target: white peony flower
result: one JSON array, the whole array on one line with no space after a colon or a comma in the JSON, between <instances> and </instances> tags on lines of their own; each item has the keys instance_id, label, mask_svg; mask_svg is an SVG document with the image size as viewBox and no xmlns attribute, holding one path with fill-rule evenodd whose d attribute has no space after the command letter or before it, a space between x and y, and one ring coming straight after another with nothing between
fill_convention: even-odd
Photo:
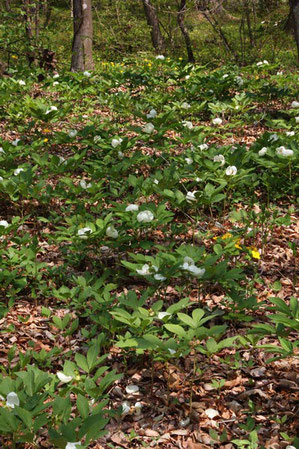
<instances>
[{"instance_id":1,"label":"white peony flower","mask_svg":"<svg viewBox=\"0 0 299 449\"><path fill-rule=\"evenodd\" d=\"M128 212L133 211L137 211L139 210L139 206L135 204L130 204L126 207L125 211Z\"/></svg>"},{"instance_id":2,"label":"white peony flower","mask_svg":"<svg viewBox=\"0 0 299 449\"><path fill-rule=\"evenodd\" d=\"M222 78L225 79L230 76L228 75L230 74L224 74Z\"/></svg>"},{"instance_id":3,"label":"white peony flower","mask_svg":"<svg viewBox=\"0 0 299 449\"><path fill-rule=\"evenodd\" d=\"M196 201L195 193L197 193L197 191L192 191L194 192L188 191L190 192L187 192L186 196L186 200L189 202Z\"/></svg>"},{"instance_id":4,"label":"white peony flower","mask_svg":"<svg viewBox=\"0 0 299 449\"><path fill-rule=\"evenodd\" d=\"M3 177L1 175L0 177L0 182L4 181L3 180Z\"/></svg>"},{"instance_id":5,"label":"white peony flower","mask_svg":"<svg viewBox=\"0 0 299 449\"><path fill-rule=\"evenodd\" d=\"M222 163L221 164L222 167L225 163L225 159L223 155L220 154L215 156L214 157L213 161L216 162Z\"/></svg>"},{"instance_id":6,"label":"white peony flower","mask_svg":"<svg viewBox=\"0 0 299 449\"><path fill-rule=\"evenodd\" d=\"M183 102L181 107L184 109L189 109L191 106L189 103L185 102Z\"/></svg>"},{"instance_id":7,"label":"white peony flower","mask_svg":"<svg viewBox=\"0 0 299 449\"><path fill-rule=\"evenodd\" d=\"M270 63L266 60L264 60L263 63L264 65L268 65Z\"/></svg>"},{"instance_id":8,"label":"white peony flower","mask_svg":"<svg viewBox=\"0 0 299 449\"><path fill-rule=\"evenodd\" d=\"M191 165L193 163L193 159L188 157L186 158L185 159L185 160L188 165Z\"/></svg>"},{"instance_id":9,"label":"white peony flower","mask_svg":"<svg viewBox=\"0 0 299 449\"><path fill-rule=\"evenodd\" d=\"M293 131L287 131L286 134L288 137L291 137L295 135L295 132Z\"/></svg>"},{"instance_id":10,"label":"white peony flower","mask_svg":"<svg viewBox=\"0 0 299 449\"><path fill-rule=\"evenodd\" d=\"M185 78L186 80L190 79L190 75L186 75Z\"/></svg>"},{"instance_id":11,"label":"white peony flower","mask_svg":"<svg viewBox=\"0 0 299 449\"><path fill-rule=\"evenodd\" d=\"M3 148L1 146L0 148L0 154L5 154L5 152Z\"/></svg>"},{"instance_id":12,"label":"white peony flower","mask_svg":"<svg viewBox=\"0 0 299 449\"><path fill-rule=\"evenodd\" d=\"M165 56L163 55L157 55L156 58L158 60L164 60L165 58Z\"/></svg>"},{"instance_id":13,"label":"white peony flower","mask_svg":"<svg viewBox=\"0 0 299 449\"><path fill-rule=\"evenodd\" d=\"M148 264L144 264L141 269L136 269L136 272L141 275L144 276L149 275L151 274L150 270L150 266Z\"/></svg>"},{"instance_id":14,"label":"white peony flower","mask_svg":"<svg viewBox=\"0 0 299 449\"><path fill-rule=\"evenodd\" d=\"M26 85L25 81L21 80L19 80L18 83L20 86L25 86Z\"/></svg>"},{"instance_id":15,"label":"white peony flower","mask_svg":"<svg viewBox=\"0 0 299 449\"><path fill-rule=\"evenodd\" d=\"M212 121L212 124L215 125L221 125L222 123L222 119L218 117L216 119L215 117Z\"/></svg>"},{"instance_id":16,"label":"white peony flower","mask_svg":"<svg viewBox=\"0 0 299 449\"><path fill-rule=\"evenodd\" d=\"M137 217L137 221L141 223L145 223L150 222L154 219L154 217L153 213L149 210L145 210L138 213Z\"/></svg>"},{"instance_id":17,"label":"white peony flower","mask_svg":"<svg viewBox=\"0 0 299 449\"><path fill-rule=\"evenodd\" d=\"M284 157L289 157L293 156L294 153L293 150L287 149L283 146L281 146L277 148L276 151L277 154Z\"/></svg>"},{"instance_id":18,"label":"white peony flower","mask_svg":"<svg viewBox=\"0 0 299 449\"><path fill-rule=\"evenodd\" d=\"M106 230L106 235L111 238L115 239L118 238L118 232L113 225L109 225Z\"/></svg>"},{"instance_id":19,"label":"white peony flower","mask_svg":"<svg viewBox=\"0 0 299 449\"><path fill-rule=\"evenodd\" d=\"M11 142L13 146L17 146L20 141L21 140L17 138L16 140L15 138L15 140Z\"/></svg>"},{"instance_id":20,"label":"white peony flower","mask_svg":"<svg viewBox=\"0 0 299 449\"><path fill-rule=\"evenodd\" d=\"M263 156L267 153L268 149L267 147L263 147L260 151L259 149L258 155L260 156Z\"/></svg>"},{"instance_id":21,"label":"white peony flower","mask_svg":"<svg viewBox=\"0 0 299 449\"><path fill-rule=\"evenodd\" d=\"M89 227L86 227L79 229L77 233L78 236L83 239L87 239L87 236L92 233L92 229Z\"/></svg>"},{"instance_id":22,"label":"white peony flower","mask_svg":"<svg viewBox=\"0 0 299 449\"><path fill-rule=\"evenodd\" d=\"M91 77L91 73L88 71L84 71L83 74L85 77Z\"/></svg>"},{"instance_id":23,"label":"white peony flower","mask_svg":"<svg viewBox=\"0 0 299 449\"><path fill-rule=\"evenodd\" d=\"M45 115L46 115L54 111L56 111L59 109L55 106L51 106L45 113Z\"/></svg>"},{"instance_id":24,"label":"white peony flower","mask_svg":"<svg viewBox=\"0 0 299 449\"><path fill-rule=\"evenodd\" d=\"M199 149L202 151L206 150L210 147L205 143L200 145L199 144Z\"/></svg>"},{"instance_id":25,"label":"white peony flower","mask_svg":"<svg viewBox=\"0 0 299 449\"><path fill-rule=\"evenodd\" d=\"M75 130L70 130L68 134L69 136L69 137L73 138L76 137L77 133L77 131Z\"/></svg>"},{"instance_id":26,"label":"white peony flower","mask_svg":"<svg viewBox=\"0 0 299 449\"><path fill-rule=\"evenodd\" d=\"M158 179L154 179L153 183L154 181L154 184L158 185L159 184L159 180Z\"/></svg>"},{"instance_id":27,"label":"white peony flower","mask_svg":"<svg viewBox=\"0 0 299 449\"><path fill-rule=\"evenodd\" d=\"M14 175L17 176L22 172L24 172L24 169L22 168L18 168L14 170Z\"/></svg>"},{"instance_id":28,"label":"white peony flower","mask_svg":"<svg viewBox=\"0 0 299 449\"><path fill-rule=\"evenodd\" d=\"M147 123L142 130L144 132L148 134L151 134L155 128L155 126L151 123Z\"/></svg>"},{"instance_id":29,"label":"white peony flower","mask_svg":"<svg viewBox=\"0 0 299 449\"><path fill-rule=\"evenodd\" d=\"M139 388L138 386L133 384L130 384L126 386L126 393L129 394L137 394L139 392Z\"/></svg>"},{"instance_id":30,"label":"white peony flower","mask_svg":"<svg viewBox=\"0 0 299 449\"><path fill-rule=\"evenodd\" d=\"M228 166L225 172L226 175L229 176L233 176L237 174L237 168L234 166Z\"/></svg>"},{"instance_id":31,"label":"white peony flower","mask_svg":"<svg viewBox=\"0 0 299 449\"><path fill-rule=\"evenodd\" d=\"M66 447L65 445L65 449L77 449L77 446L81 444L80 442L67 442Z\"/></svg>"},{"instance_id":32,"label":"white peony flower","mask_svg":"<svg viewBox=\"0 0 299 449\"><path fill-rule=\"evenodd\" d=\"M294 100L291 104L291 108L298 108L299 106L299 102L295 101Z\"/></svg>"},{"instance_id":33,"label":"white peony flower","mask_svg":"<svg viewBox=\"0 0 299 449\"><path fill-rule=\"evenodd\" d=\"M182 125L190 130L194 129L193 128L193 125L191 121L184 121L183 120Z\"/></svg>"},{"instance_id":34,"label":"white peony flower","mask_svg":"<svg viewBox=\"0 0 299 449\"><path fill-rule=\"evenodd\" d=\"M5 220L0 220L0 226L5 227L3 228L7 228L9 225L9 223Z\"/></svg>"},{"instance_id":35,"label":"white peony flower","mask_svg":"<svg viewBox=\"0 0 299 449\"><path fill-rule=\"evenodd\" d=\"M59 380L63 383L67 383L71 382L73 378L72 376L68 376L66 375L62 372L57 372L57 374L56 374Z\"/></svg>"},{"instance_id":36,"label":"white peony flower","mask_svg":"<svg viewBox=\"0 0 299 449\"><path fill-rule=\"evenodd\" d=\"M83 178L80 182L80 185L83 189L87 189L93 186L91 185L93 184L89 183L87 184L85 180Z\"/></svg>"},{"instance_id":37,"label":"white peony flower","mask_svg":"<svg viewBox=\"0 0 299 449\"><path fill-rule=\"evenodd\" d=\"M194 262L193 259L187 256L184 259L184 263L179 267L193 274L194 276L201 277L204 275L205 271L205 270L203 267L202 269L197 267Z\"/></svg>"},{"instance_id":38,"label":"white peony flower","mask_svg":"<svg viewBox=\"0 0 299 449\"><path fill-rule=\"evenodd\" d=\"M13 408L20 405L20 401L18 396L15 392L11 392L7 394L6 401L6 406L12 408Z\"/></svg>"},{"instance_id":39,"label":"white peony flower","mask_svg":"<svg viewBox=\"0 0 299 449\"><path fill-rule=\"evenodd\" d=\"M121 145L121 144L123 140L122 138L113 138L111 144L113 148L115 148L120 145Z\"/></svg>"},{"instance_id":40,"label":"white peony flower","mask_svg":"<svg viewBox=\"0 0 299 449\"><path fill-rule=\"evenodd\" d=\"M145 116L148 118L155 118L157 115L157 111L155 109L151 109L150 112Z\"/></svg>"}]
</instances>

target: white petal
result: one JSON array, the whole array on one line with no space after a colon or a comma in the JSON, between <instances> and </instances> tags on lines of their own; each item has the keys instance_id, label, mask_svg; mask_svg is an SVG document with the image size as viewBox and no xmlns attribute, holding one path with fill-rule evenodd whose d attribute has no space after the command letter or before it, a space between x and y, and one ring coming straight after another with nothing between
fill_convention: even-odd
<instances>
[{"instance_id":1,"label":"white petal","mask_svg":"<svg viewBox=\"0 0 299 449\"><path fill-rule=\"evenodd\" d=\"M57 376L59 380L63 383L67 383L71 382L73 378L72 376L68 376L66 375L62 372L57 372Z\"/></svg>"}]
</instances>

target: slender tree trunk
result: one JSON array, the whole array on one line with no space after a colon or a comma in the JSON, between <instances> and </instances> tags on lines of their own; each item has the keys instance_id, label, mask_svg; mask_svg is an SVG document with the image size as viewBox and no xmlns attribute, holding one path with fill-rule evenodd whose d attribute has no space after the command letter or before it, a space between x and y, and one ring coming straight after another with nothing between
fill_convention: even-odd
<instances>
[{"instance_id":1,"label":"slender tree trunk","mask_svg":"<svg viewBox=\"0 0 299 449\"><path fill-rule=\"evenodd\" d=\"M93 27L92 20L92 11L91 0L73 0L73 18L74 30L72 48L72 52L71 71L77 72L87 70L93 70L94 66L92 52Z\"/></svg>"},{"instance_id":2,"label":"slender tree trunk","mask_svg":"<svg viewBox=\"0 0 299 449\"><path fill-rule=\"evenodd\" d=\"M154 49L159 53L163 52L164 48L165 48L163 36L162 36L156 11L150 0L142 0L146 17L148 25L151 27L151 37Z\"/></svg>"},{"instance_id":3,"label":"slender tree trunk","mask_svg":"<svg viewBox=\"0 0 299 449\"><path fill-rule=\"evenodd\" d=\"M192 46L189 34L184 22L186 7L186 0L181 0L180 3L177 16L178 25L179 25L181 32L184 38L188 56L188 61L192 63L196 62L195 61L194 55L192 50Z\"/></svg>"},{"instance_id":4,"label":"slender tree trunk","mask_svg":"<svg viewBox=\"0 0 299 449\"><path fill-rule=\"evenodd\" d=\"M297 47L298 55L298 61L299 59L299 0L289 0L290 6L290 15L292 26L293 24L294 35Z\"/></svg>"}]
</instances>

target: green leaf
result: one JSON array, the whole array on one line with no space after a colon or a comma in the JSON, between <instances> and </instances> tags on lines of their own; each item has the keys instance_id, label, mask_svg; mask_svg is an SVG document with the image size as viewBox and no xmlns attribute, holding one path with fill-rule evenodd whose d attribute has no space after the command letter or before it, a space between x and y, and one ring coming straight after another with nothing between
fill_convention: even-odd
<instances>
[{"instance_id":1,"label":"green leaf","mask_svg":"<svg viewBox=\"0 0 299 449\"><path fill-rule=\"evenodd\" d=\"M77 364L84 372L89 373L89 369L87 361L85 356L81 355L83 354L76 353L75 356L75 360Z\"/></svg>"},{"instance_id":2,"label":"green leaf","mask_svg":"<svg viewBox=\"0 0 299 449\"><path fill-rule=\"evenodd\" d=\"M172 324L165 324L164 327L171 332L176 334L181 337L184 338L186 337L186 333L184 329L180 325Z\"/></svg>"},{"instance_id":3,"label":"green leaf","mask_svg":"<svg viewBox=\"0 0 299 449\"><path fill-rule=\"evenodd\" d=\"M21 419L29 430L32 428L32 417L29 411L25 410L25 409L18 406L15 406L14 410L16 411L16 415Z\"/></svg>"},{"instance_id":4,"label":"green leaf","mask_svg":"<svg viewBox=\"0 0 299 449\"><path fill-rule=\"evenodd\" d=\"M77 407L81 417L84 419L85 419L88 417L89 413L89 404L87 398L86 398L80 394L78 394L77 399Z\"/></svg>"}]
</instances>

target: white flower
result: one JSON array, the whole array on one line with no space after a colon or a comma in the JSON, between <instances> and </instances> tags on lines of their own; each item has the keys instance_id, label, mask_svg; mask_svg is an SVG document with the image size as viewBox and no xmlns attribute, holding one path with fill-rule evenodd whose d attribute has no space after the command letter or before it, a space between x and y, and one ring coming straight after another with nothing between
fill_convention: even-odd
<instances>
[{"instance_id":1,"label":"white flower","mask_svg":"<svg viewBox=\"0 0 299 449\"><path fill-rule=\"evenodd\" d=\"M144 132L149 134L152 133L155 128L155 126L151 123L147 123L142 130Z\"/></svg>"},{"instance_id":2,"label":"white flower","mask_svg":"<svg viewBox=\"0 0 299 449\"><path fill-rule=\"evenodd\" d=\"M222 167L225 163L225 159L223 155L220 154L215 156L214 157L213 161L216 162L220 162Z\"/></svg>"},{"instance_id":3,"label":"white flower","mask_svg":"<svg viewBox=\"0 0 299 449\"><path fill-rule=\"evenodd\" d=\"M157 273L154 275L154 279L158 281L162 281L166 280L166 277L160 274L161 273Z\"/></svg>"},{"instance_id":4,"label":"white flower","mask_svg":"<svg viewBox=\"0 0 299 449\"><path fill-rule=\"evenodd\" d=\"M157 111L155 109L151 109L149 113L148 113L146 117L149 118L155 118L157 115Z\"/></svg>"},{"instance_id":5,"label":"white flower","mask_svg":"<svg viewBox=\"0 0 299 449\"><path fill-rule=\"evenodd\" d=\"M21 86L25 86L26 85L25 81L21 80L18 80L18 84Z\"/></svg>"},{"instance_id":6,"label":"white flower","mask_svg":"<svg viewBox=\"0 0 299 449\"><path fill-rule=\"evenodd\" d=\"M59 83L60 82L57 81L53 82L53 86L59 85Z\"/></svg>"},{"instance_id":7,"label":"white flower","mask_svg":"<svg viewBox=\"0 0 299 449\"><path fill-rule=\"evenodd\" d=\"M244 81L242 77L241 76L237 76L236 75L235 80L238 86L242 86L244 83Z\"/></svg>"},{"instance_id":8,"label":"white flower","mask_svg":"<svg viewBox=\"0 0 299 449\"><path fill-rule=\"evenodd\" d=\"M278 140L278 135L276 134L272 134L271 136L270 134L269 141L274 142Z\"/></svg>"},{"instance_id":9,"label":"white flower","mask_svg":"<svg viewBox=\"0 0 299 449\"><path fill-rule=\"evenodd\" d=\"M194 192L188 191L190 192L187 192L186 196L186 200L189 202L194 201L196 201L195 194L198 191L192 191Z\"/></svg>"},{"instance_id":10,"label":"white flower","mask_svg":"<svg viewBox=\"0 0 299 449\"><path fill-rule=\"evenodd\" d=\"M185 78L186 80L190 79L190 75L186 75Z\"/></svg>"},{"instance_id":11,"label":"white flower","mask_svg":"<svg viewBox=\"0 0 299 449\"><path fill-rule=\"evenodd\" d=\"M258 66L262 66L263 64L263 62L261 61L256 64Z\"/></svg>"},{"instance_id":12,"label":"white flower","mask_svg":"<svg viewBox=\"0 0 299 449\"><path fill-rule=\"evenodd\" d=\"M89 227L86 227L79 229L77 233L78 236L83 239L87 239L87 238L86 234L90 234L92 233L92 229Z\"/></svg>"},{"instance_id":13,"label":"white flower","mask_svg":"<svg viewBox=\"0 0 299 449\"><path fill-rule=\"evenodd\" d=\"M12 140L12 145L15 146L17 146L20 141L21 140L17 138L17 140L16 138L13 142Z\"/></svg>"},{"instance_id":14,"label":"white flower","mask_svg":"<svg viewBox=\"0 0 299 449\"><path fill-rule=\"evenodd\" d=\"M296 449L295 446L289 445L284 449Z\"/></svg>"},{"instance_id":15,"label":"white flower","mask_svg":"<svg viewBox=\"0 0 299 449\"><path fill-rule=\"evenodd\" d=\"M83 74L84 76L89 77L91 76L91 73L88 71L84 71Z\"/></svg>"},{"instance_id":16,"label":"white flower","mask_svg":"<svg viewBox=\"0 0 299 449\"><path fill-rule=\"evenodd\" d=\"M295 117L296 124L297 123L299 123L299 116Z\"/></svg>"},{"instance_id":17,"label":"white flower","mask_svg":"<svg viewBox=\"0 0 299 449\"><path fill-rule=\"evenodd\" d=\"M7 407L9 407L13 408L20 405L20 401L18 395L14 392L10 392L9 394L8 392L6 399L6 403Z\"/></svg>"},{"instance_id":18,"label":"white flower","mask_svg":"<svg viewBox=\"0 0 299 449\"><path fill-rule=\"evenodd\" d=\"M295 135L295 132L293 131L287 131L286 134L288 137L291 137Z\"/></svg>"},{"instance_id":19,"label":"white flower","mask_svg":"<svg viewBox=\"0 0 299 449\"><path fill-rule=\"evenodd\" d=\"M279 71L275 74L278 76L283 75L283 72L281 71Z\"/></svg>"},{"instance_id":20,"label":"white flower","mask_svg":"<svg viewBox=\"0 0 299 449\"><path fill-rule=\"evenodd\" d=\"M58 79L59 78L59 74L57 73L53 75L53 79Z\"/></svg>"},{"instance_id":21,"label":"white flower","mask_svg":"<svg viewBox=\"0 0 299 449\"><path fill-rule=\"evenodd\" d=\"M77 447L75 447L81 444L80 442L67 442L66 447L65 445L65 449L77 449Z\"/></svg>"},{"instance_id":22,"label":"white flower","mask_svg":"<svg viewBox=\"0 0 299 449\"><path fill-rule=\"evenodd\" d=\"M277 148L276 151L277 154L284 157L289 157L293 156L294 153L293 150L287 149L283 146L281 146Z\"/></svg>"},{"instance_id":23,"label":"white flower","mask_svg":"<svg viewBox=\"0 0 299 449\"><path fill-rule=\"evenodd\" d=\"M14 170L14 175L17 176L22 172L24 172L24 169L22 168L18 168Z\"/></svg>"},{"instance_id":24,"label":"white flower","mask_svg":"<svg viewBox=\"0 0 299 449\"><path fill-rule=\"evenodd\" d=\"M159 180L158 179L154 179L153 183L154 181L154 184L158 185L159 184Z\"/></svg>"},{"instance_id":25,"label":"white flower","mask_svg":"<svg viewBox=\"0 0 299 449\"><path fill-rule=\"evenodd\" d=\"M154 217L153 213L149 210L145 210L138 213L137 217L137 221L141 223L145 223L150 222L154 219Z\"/></svg>"},{"instance_id":26,"label":"white flower","mask_svg":"<svg viewBox=\"0 0 299 449\"><path fill-rule=\"evenodd\" d=\"M135 415L137 415L137 416L141 414L142 404L141 402L136 402L134 406Z\"/></svg>"},{"instance_id":27,"label":"white flower","mask_svg":"<svg viewBox=\"0 0 299 449\"><path fill-rule=\"evenodd\" d=\"M194 260L190 257L189 256L185 256L184 258L184 262L183 265L179 266L181 267L179 268L188 269L189 264L190 265L194 265L195 264Z\"/></svg>"},{"instance_id":28,"label":"white flower","mask_svg":"<svg viewBox=\"0 0 299 449\"><path fill-rule=\"evenodd\" d=\"M176 350L175 350L171 348L167 348L168 352L172 355L176 353Z\"/></svg>"},{"instance_id":29,"label":"white flower","mask_svg":"<svg viewBox=\"0 0 299 449\"><path fill-rule=\"evenodd\" d=\"M106 230L106 235L111 238L115 239L118 238L118 232L113 225L109 225Z\"/></svg>"},{"instance_id":30,"label":"white flower","mask_svg":"<svg viewBox=\"0 0 299 449\"><path fill-rule=\"evenodd\" d=\"M190 130L194 129L193 128L193 125L191 121L184 121L183 120L182 125Z\"/></svg>"},{"instance_id":31,"label":"white flower","mask_svg":"<svg viewBox=\"0 0 299 449\"><path fill-rule=\"evenodd\" d=\"M200 145L199 144L199 149L202 151L206 150L210 147L205 143Z\"/></svg>"},{"instance_id":32,"label":"white flower","mask_svg":"<svg viewBox=\"0 0 299 449\"><path fill-rule=\"evenodd\" d=\"M51 106L45 113L45 115L46 115L52 112L52 111L56 111L59 109L55 106Z\"/></svg>"},{"instance_id":33,"label":"white flower","mask_svg":"<svg viewBox=\"0 0 299 449\"><path fill-rule=\"evenodd\" d=\"M131 407L128 401L124 401L122 404L122 413L120 413L124 416L128 414L130 412L131 408Z\"/></svg>"},{"instance_id":34,"label":"white flower","mask_svg":"<svg viewBox=\"0 0 299 449\"><path fill-rule=\"evenodd\" d=\"M102 137L98 135L96 136L95 136L93 140L94 140L94 143L96 143L100 142L102 138L100 138Z\"/></svg>"},{"instance_id":35,"label":"white flower","mask_svg":"<svg viewBox=\"0 0 299 449\"><path fill-rule=\"evenodd\" d=\"M113 148L115 148L120 145L121 145L121 144L123 140L122 138L113 138L111 144Z\"/></svg>"},{"instance_id":36,"label":"white flower","mask_svg":"<svg viewBox=\"0 0 299 449\"><path fill-rule=\"evenodd\" d=\"M0 226L5 227L3 228L7 228L9 225L9 223L5 220L0 220Z\"/></svg>"},{"instance_id":37,"label":"white flower","mask_svg":"<svg viewBox=\"0 0 299 449\"><path fill-rule=\"evenodd\" d=\"M184 109L189 109L191 106L189 103L185 102L183 102L181 107Z\"/></svg>"},{"instance_id":38,"label":"white flower","mask_svg":"<svg viewBox=\"0 0 299 449\"><path fill-rule=\"evenodd\" d=\"M1 175L0 177L0 182L4 181L3 180L3 177Z\"/></svg>"},{"instance_id":39,"label":"white flower","mask_svg":"<svg viewBox=\"0 0 299 449\"><path fill-rule=\"evenodd\" d=\"M263 147L260 151L259 149L258 155L260 156L263 156L267 153L268 149L267 147Z\"/></svg>"},{"instance_id":40,"label":"white flower","mask_svg":"<svg viewBox=\"0 0 299 449\"><path fill-rule=\"evenodd\" d=\"M165 317L170 316L171 316L171 314L167 312L159 312L157 316L157 318L163 320Z\"/></svg>"},{"instance_id":41,"label":"white flower","mask_svg":"<svg viewBox=\"0 0 299 449\"><path fill-rule=\"evenodd\" d=\"M264 60L263 63L264 65L268 65L270 63L266 60Z\"/></svg>"},{"instance_id":42,"label":"white flower","mask_svg":"<svg viewBox=\"0 0 299 449\"><path fill-rule=\"evenodd\" d=\"M87 184L85 180L83 178L80 182L80 185L83 189L87 189L91 187L93 185L90 183Z\"/></svg>"},{"instance_id":43,"label":"white flower","mask_svg":"<svg viewBox=\"0 0 299 449\"><path fill-rule=\"evenodd\" d=\"M291 104L291 108L298 108L299 106L299 102L295 101L294 100Z\"/></svg>"},{"instance_id":44,"label":"white flower","mask_svg":"<svg viewBox=\"0 0 299 449\"><path fill-rule=\"evenodd\" d=\"M222 78L225 79L230 75L228 74L224 74Z\"/></svg>"},{"instance_id":45,"label":"white flower","mask_svg":"<svg viewBox=\"0 0 299 449\"><path fill-rule=\"evenodd\" d=\"M59 380L63 383L67 383L71 382L73 378L72 376L68 376L66 375L62 372L57 372L57 374L56 374Z\"/></svg>"},{"instance_id":46,"label":"white flower","mask_svg":"<svg viewBox=\"0 0 299 449\"><path fill-rule=\"evenodd\" d=\"M60 156L59 157L59 165L66 164L66 161L64 157Z\"/></svg>"},{"instance_id":47,"label":"white flower","mask_svg":"<svg viewBox=\"0 0 299 449\"><path fill-rule=\"evenodd\" d=\"M195 178L196 182L201 182L202 180L202 178L198 177Z\"/></svg>"},{"instance_id":48,"label":"white flower","mask_svg":"<svg viewBox=\"0 0 299 449\"><path fill-rule=\"evenodd\" d=\"M129 394L137 394L139 392L139 388L138 386L133 384L130 384L126 386L126 393Z\"/></svg>"},{"instance_id":49,"label":"white flower","mask_svg":"<svg viewBox=\"0 0 299 449\"><path fill-rule=\"evenodd\" d=\"M3 148L1 146L0 148L0 154L5 154L5 152Z\"/></svg>"},{"instance_id":50,"label":"white flower","mask_svg":"<svg viewBox=\"0 0 299 449\"><path fill-rule=\"evenodd\" d=\"M229 176L233 176L237 174L237 168L234 166L228 166L225 172L226 175Z\"/></svg>"},{"instance_id":51,"label":"white flower","mask_svg":"<svg viewBox=\"0 0 299 449\"><path fill-rule=\"evenodd\" d=\"M70 130L68 134L70 138L76 137L77 133L77 131L75 130Z\"/></svg>"},{"instance_id":52,"label":"white flower","mask_svg":"<svg viewBox=\"0 0 299 449\"><path fill-rule=\"evenodd\" d=\"M133 211L137 211L139 210L139 206L135 204L130 204L126 207L125 211L128 212Z\"/></svg>"},{"instance_id":53,"label":"white flower","mask_svg":"<svg viewBox=\"0 0 299 449\"><path fill-rule=\"evenodd\" d=\"M222 119L218 117L216 119L215 117L212 121L213 125L221 125L222 123Z\"/></svg>"},{"instance_id":54,"label":"white flower","mask_svg":"<svg viewBox=\"0 0 299 449\"><path fill-rule=\"evenodd\" d=\"M148 264L144 264L141 269L136 269L136 272L141 275L144 276L149 275L151 274L150 270L150 266Z\"/></svg>"},{"instance_id":55,"label":"white flower","mask_svg":"<svg viewBox=\"0 0 299 449\"><path fill-rule=\"evenodd\" d=\"M188 157L186 158L185 159L185 160L188 165L191 165L193 163L193 159Z\"/></svg>"},{"instance_id":56,"label":"white flower","mask_svg":"<svg viewBox=\"0 0 299 449\"><path fill-rule=\"evenodd\" d=\"M179 267L193 274L194 276L201 277L204 275L205 271L205 270L203 267L202 269L197 267L194 262L193 259L187 256L184 259L184 263Z\"/></svg>"},{"instance_id":57,"label":"white flower","mask_svg":"<svg viewBox=\"0 0 299 449\"><path fill-rule=\"evenodd\" d=\"M157 55L156 58L158 60L164 60L165 58L165 56L163 55Z\"/></svg>"}]
</instances>

